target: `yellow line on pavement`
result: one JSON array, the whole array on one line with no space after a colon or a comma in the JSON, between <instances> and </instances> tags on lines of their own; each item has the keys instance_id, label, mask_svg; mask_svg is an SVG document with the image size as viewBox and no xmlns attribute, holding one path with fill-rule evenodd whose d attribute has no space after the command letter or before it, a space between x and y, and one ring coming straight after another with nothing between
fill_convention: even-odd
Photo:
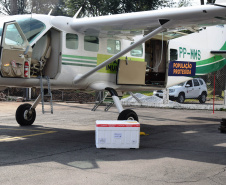
<instances>
[{"instance_id":1,"label":"yellow line on pavement","mask_svg":"<svg viewBox=\"0 0 226 185\"><path fill-rule=\"evenodd\" d=\"M8 138L0 139L0 142L3 141L15 140L23 138L31 137L41 135L47 134L51 134L56 132L58 131L47 131L35 130L25 130L27 131L36 131L40 132L41 131L41 133L32 134L28 135L19 136L13 137ZM26 129L8 129L11 130L24 130Z\"/></svg>"}]
</instances>

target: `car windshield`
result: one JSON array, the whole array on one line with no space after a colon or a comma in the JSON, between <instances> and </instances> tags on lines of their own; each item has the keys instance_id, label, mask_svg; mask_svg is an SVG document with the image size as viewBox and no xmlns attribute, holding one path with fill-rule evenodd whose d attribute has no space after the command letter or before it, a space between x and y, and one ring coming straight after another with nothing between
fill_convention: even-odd
<instances>
[{"instance_id":1,"label":"car windshield","mask_svg":"<svg viewBox=\"0 0 226 185\"><path fill-rule=\"evenodd\" d=\"M24 18L22 19L15 19L20 26L27 39L29 42L30 43L43 31L46 27L44 23L38 20L31 18ZM2 34L3 26L3 22L0 26L0 37Z\"/></svg>"},{"instance_id":2,"label":"car windshield","mask_svg":"<svg viewBox=\"0 0 226 185\"><path fill-rule=\"evenodd\" d=\"M176 85L174 86L183 86L184 84L184 82Z\"/></svg>"}]
</instances>

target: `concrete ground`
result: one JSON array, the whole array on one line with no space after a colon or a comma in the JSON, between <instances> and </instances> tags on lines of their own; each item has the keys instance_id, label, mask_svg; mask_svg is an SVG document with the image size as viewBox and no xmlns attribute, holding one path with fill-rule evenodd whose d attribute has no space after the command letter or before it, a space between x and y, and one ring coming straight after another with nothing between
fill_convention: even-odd
<instances>
[{"instance_id":1,"label":"concrete ground","mask_svg":"<svg viewBox=\"0 0 226 185\"><path fill-rule=\"evenodd\" d=\"M104 112L104 107L99 107L95 113L90 110L94 106L90 104L60 103L54 103L54 115L46 114L42 116L40 104L37 108L37 118L33 126L25 127L18 126L15 120L15 112L20 103L14 102L0 102L0 184L8 185L23 184L46 184L50 185L62 184L66 185L77 184L134 184L163 185L168 184L203 185L217 185L226 183L226 134L220 133L218 129L221 119L226 117L225 111L216 111L213 115L212 111L200 110L192 110L153 108L131 108L138 113L141 126L141 131L145 132L149 136L140 136L140 149L97 149L95 146L95 120L116 120L118 115L116 108L112 107L108 112Z\"/></svg>"}]
</instances>

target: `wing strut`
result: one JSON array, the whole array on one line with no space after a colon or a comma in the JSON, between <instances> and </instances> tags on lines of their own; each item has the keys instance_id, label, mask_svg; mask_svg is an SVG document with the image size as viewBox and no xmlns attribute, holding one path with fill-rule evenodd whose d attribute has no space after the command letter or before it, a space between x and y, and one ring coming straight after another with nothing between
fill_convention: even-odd
<instances>
[{"instance_id":1,"label":"wing strut","mask_svg":"<svg viewBox=\"0 0 226 185\"><path fill-rule=\"evenodd\" d=\"M166 29L165 25L167 25L167 27L172 24L171 21L167 20L161 21L163 20L159 20L161 26L156 29L145 36L141 39L135 42L127 48L121 51L110 58L99 65L95 67L95 68L84 74L79 74L74 78L73 83L75 84L86 78L102 68L106 66L114 61L127 53L141 44L145 42L153 37L157 34L165 30Z\"/></svg>"}]
</instances>

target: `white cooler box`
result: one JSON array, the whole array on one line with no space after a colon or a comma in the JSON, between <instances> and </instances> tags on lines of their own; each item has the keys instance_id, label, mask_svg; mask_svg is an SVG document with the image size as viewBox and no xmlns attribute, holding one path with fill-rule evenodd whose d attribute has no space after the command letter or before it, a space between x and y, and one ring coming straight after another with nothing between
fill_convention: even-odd
<instances>
[{"instance_id":1,"label":"white cooler box","mask_svg":"<svg viewBox=\"0 0 226 185\"><path fill-rule=\"evenodd\" d=\"M136 121L127 120L123 121L109 120L97 120L96 123L95 138L96 136L96 147L99 148L139 148L140 138L140 124Z\"/></svg>"}]
</instances>

